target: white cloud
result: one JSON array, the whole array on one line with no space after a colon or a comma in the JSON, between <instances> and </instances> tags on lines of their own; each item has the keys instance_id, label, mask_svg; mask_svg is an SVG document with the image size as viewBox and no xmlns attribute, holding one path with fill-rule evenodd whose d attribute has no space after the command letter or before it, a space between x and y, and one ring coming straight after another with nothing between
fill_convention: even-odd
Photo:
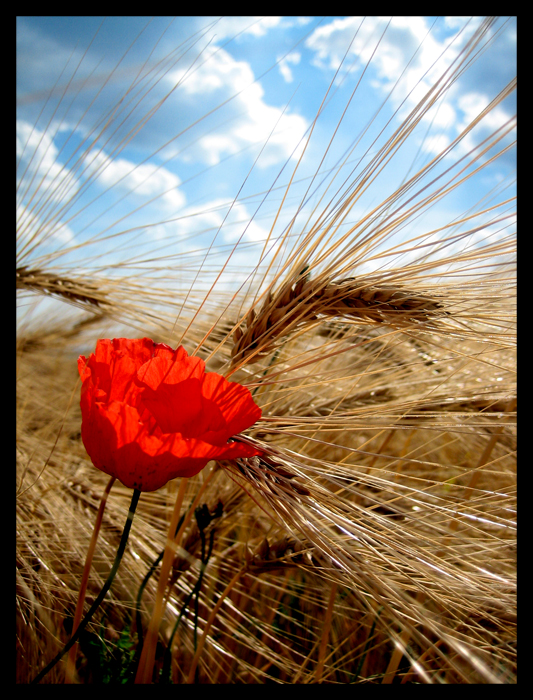
<instances>
[{"instance_id":1,"label":"white cloud","mask_svg":"<svg viewBox=\"0 0 533 700\"><path fill-rule=\"evenodd\" d=\"M301 54L297 52L293 52L284 57L278 64L278 68L285 82L289 83L293 82L293 77L292 72L288 64L296 65L300 63L301 59Z\"/></svg>"},{"instance_id":2,"label":"white cloud","mask_svg":"<svg viewBox=\"0 0 533 700\"><path fill-rule=\"evenodd\" d=\"M166 211L171 212L177 211L185 205L186 199L180 188L181 180L174 174L163 167L148 163L138 165L124 158L110 159L105 156L96 158L99 162L98 183L106 189L116 186L121 190L130 192L148 198L157 198L158 205L163 207Z\"/></svg>"},{"instance_id":3,"label":"white cloud","mask_svg":"<svg viewBox=\"0 0 533 700\"><path fill-rule=\"evenodd\" d=\"M242 236L242 241L255 242L265 240L269 232L253 220L251 214L245 204L238 202L232 203L222 199L215 199L202 205L201 210L194 207L187 207L180 212L180 217L174 224L176 230L180 236L209 234L208 238L212 238L220 230L217 237L218 245L237 242Z\"/></svg>"},{"instance_id":4,"label":"white cloud","mask_svg":"<svg viewBox=\"0 0 533 700\"><path fill-rule=\"evenodd\" d=\"M182 80L180 89L192 99L202 98L204 113L230 100L224 107L234 115L223 129L212 129L208 135L200 138L188 154L188 159L195 159L215 166L227 155L233 154L250 145L268 143L257 165L259 168L282 163L291 155L304 135L308 125L306 119L299 115L268 104L264 98L264 90L257 81L248 62L235 60L227 51L210 47L203 52L200 64L188 74L183 70L173 71L167 78L174 84Z\"/></svg>"},{"instance_id":5,"label":"white cloud","mask_svg":"<svg viewBox=\"0 0 533 700\"><path fill-rule=\"evenodd\" d=\"M378 79L376 84L384 92L389 92L410 61L409 67L401 82L402 92L395 91L393 98L398 103L413 89L416 93L409 98L410 104L415 104L418 100L433 83L435 72L439 73L456 57L453 48L446 51L437 68L430 69L443 50L445 45L439 43L432 34L428 34L429 25L424 17L395 17L390 23L387 17L351 17L332 21L327 25L317 28L306 42L306 46L315 52L315 65L335 71L340 65L347 51L346 66L350 66L354 58L360 70L370 61L371 70L375 73ZM428 68L431 73L423 77Z\"/></svg>"},{"instance_id":6,"label":"white cloud","mask_svg":"<svg viewBox=\"0 0 533 700\"><path fill-rule=\"evenodd\" d=\"M78 191L77 181L72 176L68 169L62 167L57 160L58 150L48 134L39 130L22 120L17 120L16 150L17 154L17 246L21 251L25 243L32 241L32 245L49 238L60 244L68 244L75 238L69 226L57 219L55 203L65 202L75 196Z\"/></svg>"},{"instance_id":7,"label":"white cloud","mask_svg":"<svg viewBox=\"0 0 533 700\"><path fill-rule=\"evenodd\" d=\"M305 43L316 55L313 62L323 70L333 71L338 68L347 50L346 69L355 61L353 73L355 79L369 62L370 84L374 90L388 96L393 107L400 107L398 121L404 120L409 112L420 102L457 57L463 43L479 25L479 21L471 21L463 34L462 40L451 43L449 37L439 40L436 32L429 32L430 24L427 17L395 17L390 23L387 17L350 18L338 19L316 29ZM422 152L435 155L448 145L479 114L489 101L482 88L479 93L472 91L466 83L458 82L449 86L447 96L422 114L422 122L431 128L421 147ZM483 122L483 129L496 129L506 120L504 109L496 108ZM465 27L466 19L449 18L445 24L447 28L459 29ZM461 145L462 149L474 147L471 134Z\"/></svg>"},{"instance_id":8,"label":"white cloud","mask_svg":"<svg viewBox=\"0 0 533 700\"><path fill-rule=\"evenodd\" d=\"M241 35L250 35L256 37L264 36L269 30L279 25L283 19L281 16L269 16L265 17L259 16L227 16L219 19L214 25L212 31L218 41L228 38L232 38ZM205 24L212 18L204 17Z\"/></svg>"},{"instance_id":9,"label":"white cloud","mask_svg":"<svg viewBox=\"0 0 533 700\"><path fill-rule=\"evenodd\" d=\"M56 246L58 244L64 245L72 243L74 239L74 234L68 225L56 221L46 222L36 215L23 204L17 205L17 246L21 252L26 244L31 242L31 246L41 243L48 239L52 240Z\"/></svg>"},{"instance_id":10,"label":"white cloud","mask_svg":"<svg viewBox=\"0 0 533 700\"><path fill-rule=\"evenodd\" d=\"M78 190L77 184L70 175L68 170L61 166L58 160L58 150L49 134L34 127L24 120L17 120L16 146L18 163L18 177L24 176L24 186L33 181L32 187L38 187L41 192L46 191L48 200L59 197L63 200L66 189L72 197Z\"/></svg>"}]
</instances>

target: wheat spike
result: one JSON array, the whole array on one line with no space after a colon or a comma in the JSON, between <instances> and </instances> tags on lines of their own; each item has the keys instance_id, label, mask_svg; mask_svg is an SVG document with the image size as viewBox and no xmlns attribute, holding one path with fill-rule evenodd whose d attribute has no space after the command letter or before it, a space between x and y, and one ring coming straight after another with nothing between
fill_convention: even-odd
<instances>
[{"instance_id":1,"label":"wheat spike","mask_svg":"<svg viewBox=\"0 0 533 700\"><path fill-rule=\"evenodd\" d=\"M23 266L16 269L16 289L23 291L26 290L62 298L75 305L101 307L106 305L106 294L94 284L86 280L77 278L69 278L39 269Z\"/></svg>"},{"instance_id":2,"label":"wheat spike","mask_svg":"<svg viewBox=\"0 0 533 700\"><path fill-rule=\"evenodd\" d=\"M416 292L398 285L374 284L364 280L351 277L332 281L322 280L310 281L306 272L308 266L304 266L275 293L269 291L266 298L257 312L252 309L247 315L243 324L235 332L232 353L232 366L256 362L265 356L271 354L280 343L294 332L307 330L320 320L342 318L356 324L386 324L396 328L405 328L411 325L434 328L437 320L447 315L442 301L421 292Z\"/></svg>"}]
</instances>

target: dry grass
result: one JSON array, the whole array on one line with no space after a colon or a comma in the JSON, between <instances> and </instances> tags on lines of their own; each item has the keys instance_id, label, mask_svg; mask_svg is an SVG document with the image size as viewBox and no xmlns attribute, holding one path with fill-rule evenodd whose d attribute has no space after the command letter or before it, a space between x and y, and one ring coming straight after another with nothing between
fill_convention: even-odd
<instances>
[{"instance_id":1,"label":"dry grass","mask_svg":"<svg viewBox=\"0 0 533 700\"><path fill-rule=\"evenodd\" d=\"M54 265L55 254L43 253L34 264L21 254L16 281L24 304L38 297L58 299L58 313L51 307L20 325L17 347L17 683L28 683L68 638L87 549L107 477L93 468L81 442L77 355L90 350L97 338L141 334L175 344L181 342L205 359L208 367L250 387L264 417L242 437L262 447L264 457L212 464L185 485L184 512L206 486L170 566L153 676L154 682L242 683L516 683L516 298L514 233L491 234L510 219L507 200L476 203L458 220L441 222L438 229L404 240L402 226L458 184L451 175L426 187L433 171L424 167L364 217L354 215L361 191L435 100L439 100L487 39L488 23L465 45L460 60L377 152L369 169L355 175L327 204L323 201L297 236L290 224L270 259L250 271L249 283L236 290L203 285L194 264L154 262L140 280L128 263L106 275L104 258L97 275ZM104 606L80 640L76 681L86 683L131 681L140 636L145 635L157 595L158 567L148 575L164 548L180 480L141 497L123 563ZM87 591L87 604L96 597L113 561L132 493L116 482L109 496ZM462 168L483 166L483 145L457 160ZM39 229L21 236L21 251L39 249ZM43 682L63 683L65 666L58 664ZM188 282L177 287L171 273L180 270ZM496 148L502 133L493 133L488 141ZM200 251L199 260L209 261L209 251ZM364 266L387 260L373 271ZM230 265L219 270L231 278Z\"/></svg>"}]
</instances>

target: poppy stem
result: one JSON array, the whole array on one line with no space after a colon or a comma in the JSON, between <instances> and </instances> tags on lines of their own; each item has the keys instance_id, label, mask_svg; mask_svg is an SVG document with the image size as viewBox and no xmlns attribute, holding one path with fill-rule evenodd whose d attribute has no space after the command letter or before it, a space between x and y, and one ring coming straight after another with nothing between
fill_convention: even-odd
<instances>
[{"instance_id":1,"label":"poppy stem","mask_svg":"<svg viewBox=\"0 0 533 700\"><path fill-rule=\"evenodd\" d=\"M138 489L134 489L127 518L114 562L111 571L98 596L81 622L69 640L63 648L45 668L41 670L31 682L33 684L40 682L71 648L77 641L83 631L90 621L109 590L120 565L126 546L130 531L132 522L141 492Z\"/></svg>"},{"instance_id":2,"label":"poppy stem","mask_svg":"<svg viewBox=\"0 0 533 700\"><path fill-rule=\"evenodd\" d=\"M115 481L115 477L111 477L105 489L101 500L88 550L86 555L86 559L78 596L78 600L75 612L72 630L74 634L77 629L82 617L86 591L96 545L98 538L108 497L112 487ZM65 674L65 683L69 684L74 682L75 674L75 664L77 645L75 643L71 648L68 656Z\"/></svg>"}]
</instances>

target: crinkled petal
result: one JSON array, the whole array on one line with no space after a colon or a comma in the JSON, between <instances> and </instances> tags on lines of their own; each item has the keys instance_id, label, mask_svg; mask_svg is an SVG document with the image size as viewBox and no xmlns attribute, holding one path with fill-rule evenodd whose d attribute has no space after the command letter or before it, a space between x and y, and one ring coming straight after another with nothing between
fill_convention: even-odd
<instances>
[{"instance_id":1,"label":"crinkled petal","mask_svg":"<svg viewBox=\"0 0 533 700\"><path fill-rule=\"evenodd\" d=\"M145 363L137 373L137 380L142 392L142 402L152 414L163 432L168 433L178 432L188 437L197 437L203 431L202 424L205 419L203 415L202 387L201 376L197 376L195 363L183 363L182 368L171 358L158 356Z\"/></svg>"},{"instance_id":2,"label":"crinkled petal","mask_svg":"<svg viewBox=\"0 0 533 700\"><path fill-rule=\"evenodd\" d=\"M204 399L204 403L216 406L220 411L222 419L216 425L213 421L206 429L203 439L214 444L225 444L229 438L239 433L252 425L260 419L262 414L261 410L255 403L249 390L236 382L231 382L216 373L206 373L204 377L202 392Z\"/></svg>"},{"instance_id":3,"label":"crinkled petal","mask_svg":"<svg viewBox=\"0 0 533 700\"><path fill-rule=\"evenodd\" d=\"M154 343L148 338L136 340L122 339L99 340L95 351L88 359L82 356L77 360L81 380L82 438L88 454L97 468L117 478L127 486L145 491L156 490L175 477L187 477L198 473L210 460L248 457L261 453L257 449L238 441L228 442L229 438L250 426L260 418L261 412L247 389L214 373L205 373L205 364L200 358L188 356L184 348L180 347L175 351L167 345Z\"/></svg>"},{"instance_id":4,"label":"crinkled petal","mask_svg":"<svg viewBox=\"0 0 533 700\"><path fill-rule=\"evenodd\" d=\"M230 382L216 373L204 373L204 362L198 358L189 358L186 354L178 359L181 363L170 358L159 355L142 366L138 372L138 379L143 388L142 400L164 432L179 432L187 438L201 437L208 442L223 444L231 437L260 419L261 412L254 402L249 391L237 383Z\"/></svg>"},{"instance_id":5,"label":"crinkled petal","mask_svg":"<svg viewBox=\"0 0 533 700\"><path fill-rule=\"evenodd\" d=\"M221 447L216 446L197 439L187 440L178 434L163 434L155 424L146 425L141 419L137 410L118 401L107 406L95 405L82 424L82 439L93 464L102 471L119 479L124 485L144 491L157 490L172 478L193 476L204 468L209 461L216 459L232 459L251 456L260 453L250 445L235 441Z\"/></svg>"},{"instance_id":6,"label":"crinkled petal","mask_svg":"<svg viewBox=\"0 0 533 700\"><path fill-rule=\"evenodd\" d=\"M128 402L135 405L138 400L140 390L135 380L137 371L146 361L152 357L154 350L153 340L146 338L134 340L121 338L112 340L104 339L98 341L95 352L86 360L82 357L78 362L81 379L85 382L90 371L93 385L99 389L101 401L104 395L107 401L119 400Z\"/></svg>"}]
</instances>

